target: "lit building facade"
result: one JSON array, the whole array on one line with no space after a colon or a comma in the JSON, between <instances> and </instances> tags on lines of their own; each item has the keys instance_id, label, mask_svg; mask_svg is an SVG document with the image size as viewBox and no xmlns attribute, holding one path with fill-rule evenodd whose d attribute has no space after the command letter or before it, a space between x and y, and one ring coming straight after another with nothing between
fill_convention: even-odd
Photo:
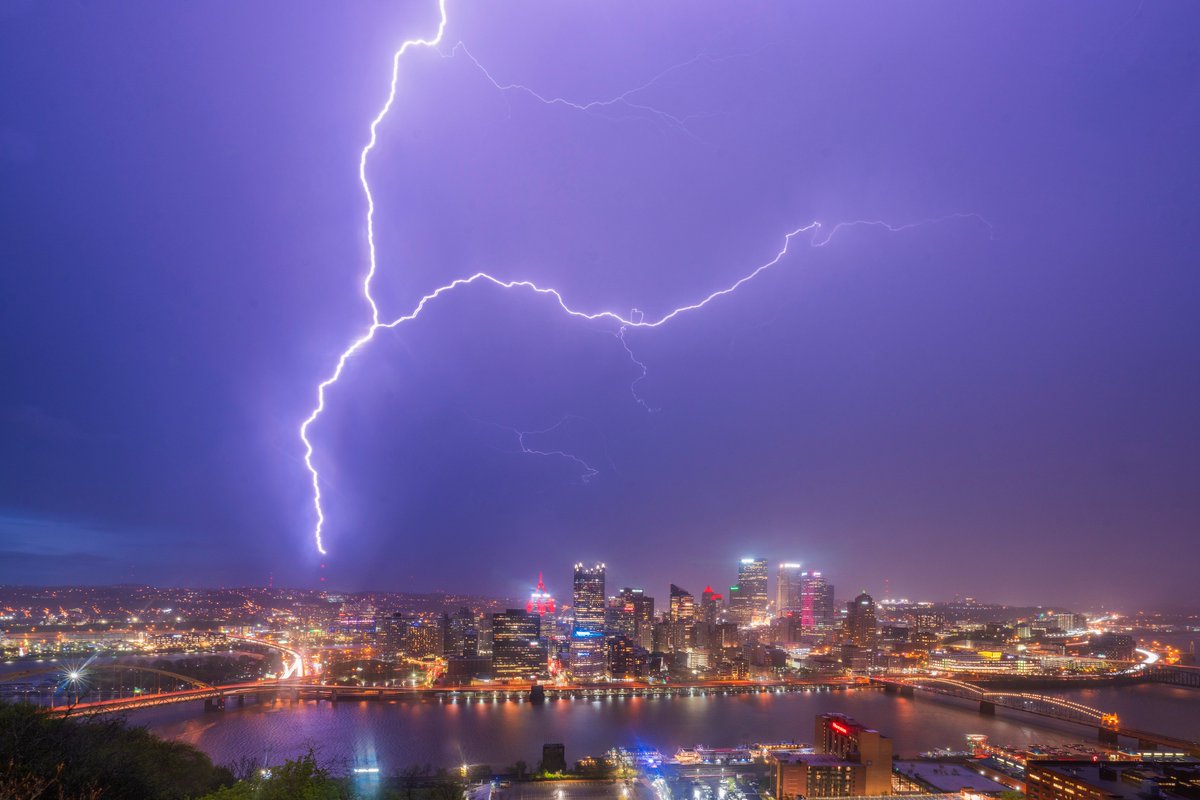
<instances>
[{"instance_id":1,"label":"lit building facade","mask_svg":"<svg viewBox=\"0 0 1200 800\"><path fill-rule=\"evenodd\" d=\"M1180 763L1135 761L1092 763L1076 761L1029 761L1026 766L1026 794L1029 800L1144 800L1149 797L1158 800L1192 800L1200 796L1200 766L1194 761Z\"/></svg>"},{"instance_id":2,"label":"lit building facade","mask_svg":"<svg viewBox=\"0 0 1200 800\"><path fill-rule=\"evenodd\" d=\"M717 624L722 610L722 606L724 599L722 595L714 591L711 586L706 586L701 596L700 619L706 624L711 626Z\"/></svg>"},{"instance_id":3,"label":"lit building facade","mask_svg":"<svg viewBox=\"0 0 1200 800\"><path fill-rule=\"evenodd\" d=\"M736 622L743 625L747 625L765 616L769 604L768 589L768 564L766 559L743 558L739 563L737 584L730 591L730 611Z\"/></svg>"},{"instance_id":4,"label":"lit building facade","mask_svg":"<svg viewBox=\"0 0 1200 800\"><path fill-rule=\"evenodd\" d=\"M647 663L646 650L638 646L626 636L617 636L608 638L606 645L608 653L608 671L610 676L615 679L629 679L642 677L645 673Z\"/></svg>"},{"instance_id":5,"label":"lit building facade","mask_svg":"<svg viewBox=\"0 0 1200 800\"><path fill-rule=\"evenodd\" d=\"M669 620L671 625L670 640L670 646L672 650L681 651L695 646L696 608L694 596L685 589L671 583L670 590Z\"/></svg>"},{"instance_id":6,"label":"lit building facade","mask_svg":"<svg viewBox=\"0 0 1200 800\"><path fill-rule=\"evenodd\" d=\"M569 641L569 669L574 679L582 684L601 681L607 677L607 668L606 647L604 634L580 629L576 629L572 634Z\"/></svg>"},{"instance_id":7,"label":"lit building facade","mask_svg":"<svg viewBox=\"0 0 1200 800\"><path fill-rule=\"evenodd\" d=\"M875 602L869 594L863 592L847 604L847 614L844 627L847 643L866 650L872 650L876 648L878 640L878 634L876 608Z\"/></svg>"},{"instance_id":8,"label":"lit building facade","mask_svg":"<svg viewBox=\"0 0 1200 800\"><path fill-rule=\"evenodd\" d=\"M776 615L782 617L789 612L800 613L802 606L802 572L800 563L784 562L778 566L776 593Z\"/></svg>"},{"instance_id":9,"label":"lit building facade","mask_svg":"<svg viewBox=\"0 0 1200 800\"><path fill-rule=\"evenodd\" d=\"M774 754L775 772L775 800L801 800L812 797L826 798L855 796L856 773L862 770L857 764L832 755L794 752L784 752Z\"/></svg>"},{"instance_id":10,"label":"lit building facade","mask_svg":"<svg viewBox=\"0 0 1200 800\"><path fill-rule=\"evenodd\" d=\"M825 755L835 757L842 762L841 767L849 766L850 784L849 794L841 795L819 794L813 791L804 792L804 796L863 796L892 794L893 745L891 739L845 715L829 713L816 716L814 738L815 748ZM831 782L835 782L835 776L827 776Z\"/></svg>"},{"instance_id":11,"label":"lit building facade","mask_svg":"<svg viewBox=\"0 0 1200 800\"><path fill-rule=\"evenodd\" d=\"M646 650L653 650L654 606L655 602L653 597L646 595L643 589L627 587L622 589L618 595L624 603L627 612L632 614L633 620L633 630L632 641Z\"/></svg>"},{"instance_id":12,"label":"lit building facade","mask_svg":"<svg viewBox=\"0 0 1200 800\"><path fill-rule=\"evenodd\" d=\"M528 680L544 677L547 671L547 653L544 641L540 636L540 619L537 614L518 609L492 614L492 648L493 674L497 679Z\"/></svg>"},{"instance_id":13,"label":"lit building facade","mask_svg":"<svg viewBox=\"0 0 1200 800\"><path fill-rule=\"evenodd\" d=\"M601 563L586 568L582 563L577 563L574 568L573 587L574 629L603 635L605 631L605 611L606 605L605 582L605 565Z\"/></svg>"},{"instance_id":14,"label":"lit building facade","mask_svg":"<svg viewBox=\"0 0 1200 800\"><path fill-rule=\"evenodd\" d=\"M834 599L834 586L818 571L802 571L801 576L801 622L805 631L811 633L827 631L834 626L836 615Z\"/></svg>"},{"instance_id":15,"label":"lit building facade","mask_svg":"<svg viewBox=\"0 0 1200 800\"><path fill-rule=\"evenodd\" d=\"M526 611L537 616L539 620L539 634L543 639L550 636L556 609L556 603L554 597L546 590L542 573L539 572L537 586L532 592L526 604Z\"/></svg>"}]
</instances>

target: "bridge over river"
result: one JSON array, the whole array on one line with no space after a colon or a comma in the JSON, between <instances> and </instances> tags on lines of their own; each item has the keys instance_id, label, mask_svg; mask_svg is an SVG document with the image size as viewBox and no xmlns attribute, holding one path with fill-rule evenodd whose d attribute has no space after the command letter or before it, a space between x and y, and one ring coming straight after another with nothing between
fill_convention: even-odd
<instances>
[{"instance_id":1,"label":"bridge over river","mask_svg":"<svg viewBox=\"0 0 1200 800\"><path fill-rule=\"evenodd\" d=\"M445 702L481 702L630 697L666 697L723 694L753 694L804 691L835 691L865 685L865 681L835 678L817 682L697 681L685 683L653 684L634 682L594 684L490 684L461 687L433 686L386 686L322 683L303 675L222 685L211 685L186 675L138 665L93 665L75 672L49 667L1 676L0 683L8 683L40 676L54 676L65 701L51 702L50 712L57 714L89 714L128 711L191 701L204 701L206 711L222 710L229 701L243 706L248 697L260 703L279 699L293 701L383 701L435 699ZM82 686L102 673L136 671L166 687L154 692L137 691L126 696L89 700ZM80 691L71 690L72 684L80 684Z\"/></svg>"},{"instance_id":2,"label":"bridge over river","mask_svg":"<svg viewBox=\"0 0 1200 800\"><path fill-rule=\"evenodd\" d=\"M1200 743L1153 732L1133 728L1123 724L1116 713L1103 711L1062 697L1014 690L992 690L973 684L949 678L915 676L903 678L872 677L870 682L883 686L885 690L913 697L917 691L978 702L980 713L993 714L1001 708L1095 728L1101 742L1117 746L1120 737L1136 739L1142 749L1164 749L1200 756Z\"/></svg>"}]
</instances>

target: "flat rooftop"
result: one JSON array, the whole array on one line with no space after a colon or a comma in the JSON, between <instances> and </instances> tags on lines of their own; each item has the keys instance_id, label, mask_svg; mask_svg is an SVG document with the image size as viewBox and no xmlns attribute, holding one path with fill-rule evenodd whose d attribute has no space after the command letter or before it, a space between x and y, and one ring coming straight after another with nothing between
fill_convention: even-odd
<instances>
[{"instance_id":1,"label":"flat rooftop","mask_svg":"<svg viewBox=\"0 0 1200 800\"><path fill-rule=\"evenodd\" d=\"M909 777L915 778L942 792L958 792L965 789L978 792L993 793L1008 791L1007 787L959 764L928 761L895 761L893 767L895 771Z\"/></svg>"}]
</instances>

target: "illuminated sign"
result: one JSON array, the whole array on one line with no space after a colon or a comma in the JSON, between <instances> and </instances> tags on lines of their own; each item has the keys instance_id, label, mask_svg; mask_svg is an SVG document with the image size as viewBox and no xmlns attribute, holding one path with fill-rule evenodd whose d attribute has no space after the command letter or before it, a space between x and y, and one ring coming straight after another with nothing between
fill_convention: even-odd
<instances>
[{"instance_id":1,"label":"illuminated sign","mask_svg":"<svg viewBox=\"0 0 1200 800\"><path fill-rule=\"evenodd\" d=\"M836 731L842 734L849 734L848 728L841 724L837 722L831 722L831 727Z\"/></svg>"}]
</instances>

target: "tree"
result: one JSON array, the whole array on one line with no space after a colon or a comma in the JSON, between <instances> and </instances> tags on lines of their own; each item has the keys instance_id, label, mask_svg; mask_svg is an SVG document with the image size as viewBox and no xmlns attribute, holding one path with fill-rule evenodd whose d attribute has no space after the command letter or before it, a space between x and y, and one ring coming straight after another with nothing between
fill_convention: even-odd
<instances>
[{"instance_id":1,"label":"tree","mask_svg":"<svg viewBox=\"0 0 1200 800\"><path fill-rule=\"evenodd\" d=\"M282 765L262 770L256 776L204 796L201 800L346 800L352 796L345 781L334 777L318 763L314 753L311 749L298 759L285 761Z\"/></svg>"},{"instance_id":2,"label":"tree","mask_svg":"<svg viewBox=\"0 0 1200 800\"><path fill-rule=\"evenodd\" d=\"M0 788L0 797L35 797L41 800L91 798L99 791L104 800L181 800L211 791L234 780L226 769L215 767L205 754L188 744L164 741L144 729L126 726L124 720L109 716L99 717L54 716L31 704L0 703Z\"/></svg>"}]
</instances>

